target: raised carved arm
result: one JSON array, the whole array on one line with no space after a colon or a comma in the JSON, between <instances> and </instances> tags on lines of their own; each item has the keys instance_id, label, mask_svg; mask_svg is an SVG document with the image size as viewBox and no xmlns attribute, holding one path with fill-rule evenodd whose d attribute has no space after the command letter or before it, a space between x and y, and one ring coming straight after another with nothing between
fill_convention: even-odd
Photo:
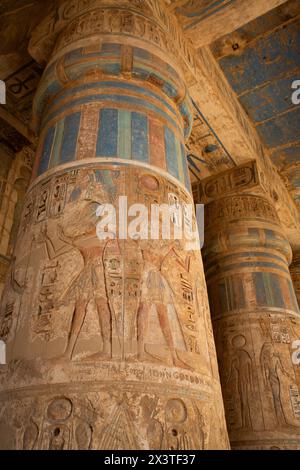
<instances>
[{"instance_id":1,"label":"raised carved arm","mask_svg":"<svg viewBox=\"0 0 300 470\"><path fill-rule=\"evenodd\" d=\"M62 230L61 226L57 226L58 234L58 238L62 241L64 242L64 246L57 248L56 248L51 239L49 235L47 224L46 223L42 230L43 238L44 241L46 246L47 252L49 259L53 259L68 252L73 247L71 242L63 235L62 234Z\"/></svg>"}]
</instances>

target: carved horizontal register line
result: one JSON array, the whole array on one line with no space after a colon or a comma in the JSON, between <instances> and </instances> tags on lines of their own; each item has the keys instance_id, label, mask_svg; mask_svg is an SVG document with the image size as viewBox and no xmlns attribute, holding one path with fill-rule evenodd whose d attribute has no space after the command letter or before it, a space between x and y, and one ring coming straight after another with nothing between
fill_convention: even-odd
<instances>
[{"instance_id":1,"label":"carved horizontal register line","mask_svg":"<svg viewBox=\"0 0 300 470\"><path fill-rule=\"evenodd\" d=\"M63 90L55 96L55 106L51 107L51 111L53 112L66 104L71 103L77 99L80 99L92 95L101 98L102 95L111 95L111 101L116 96L121 98L122 96L126 99L127 95L129 97L136 98L140 100L157 105L162 108L167 108L166 113L171 117L176 117L180 122L181 116L178 111L176 104L165 95L160 96L144 87L139 90L137 86L135 90L128 89L124 89L116 83L115 86L107 86L108 82L104 81L104 86L102 86L101 81L97 85L93 83L86 84L86 88L82 89L74 84L68 88Z\"/></svg>"},{"instance_id":2,"label":"carved horizontal register line","mask_svg":"<svg viewBox=\"0 0 300 470\"><path fill-rule=\"evenodd\" d=\"M118 158L110 157L96 157L98 158L80 160L58 166L47 171L41 175L36 178L31 184L27 192L32 191L34 187L45 181L45 182L54 176L58 176L64 173L69 170L71 171L78 168L92 168L107 167L107 166L116 168L119 166L134 166L150 170L169 180L178 186L182 190L183 190L191 201L192 202L191 194L188 192L186 187L177 179L165 171L161 170L157 167L146 163L142 163L135 160L122 159Z\"/></svg>"},{"instance_id":3,"label":"carved horizontal register line","mask_svg":"<svg viewBox=\"0 0 300 470\"><path fill-rule=\"evenodd\" d=\"M154 110L150 109L147 104L142 102L139 104L132 104L120 101L118 102L113 98L106 99L99 97L96 99L92 99L91 95L86 97L78 99L77 102L70 99L66 106L66 109L62 110L58 109L57 113L52 113L51 115L45 116L42 126L47 126L47 129L61 119L67 116L81 111L83 106L89 104L99 105L99 108L123 109L141 112L150 117L158 119L172 129L181 141L184 143L182 130L176 122L164 112L163 115L160 109L156 107Z\"/></svg>"},{"instance_id":4,"label":"carved horizontal register line","mask_svg":"<svg viewBox=\"0 0 300 470\"><path fill-rule=\"evenodd\" d=\"M0 401L12 398L13 394L17 400L19 398L31 397L35 395L54 393L62 392L75 393L87 392L95 391L99 392L102 388L107 389L107 387L117 388L118 390L129 391L136 391L143 392L146 390L153 393L160 394L161 392L161 383L153 382L146 382L140 383L133 381L126 381L121 376L119 380L102 380L80 381L76 380L76 383L51 383L19 387L18 389L10 388L5 390L3 386L0 395ZM213 387L206 386L207 390L201 390L201 384L198 383L185 385L179 384L177 385L171 384L165 381L164 394L172 396L183 396L187 398L194 398L202 400L206 402L210 400L213 391ZM195 388L193 390L193 384Z\"/></svg>"},{"instance_id":5,"label":"carved horizontal register line","mask_svg":"<svg viewBox=\"0 0 300 470\"><path fill-rule=\"evenodd\" d=\"M300 314L294 310L280 308L272 306L256 306L254 307L233 309L228 312L222 314L216 315L212 315L213 321L214 322L220 321L218 322L234 321L235 325L239 324L250 323L256 323L257 319L264 318L268 315L271 319L273 314L275 316L282 315L283 320L288 318L294 321L300 322ZM238 324L237 322L236 316L240 316ZM241 314L245 314L244 316Z\"/></svg>"}]
</instances>

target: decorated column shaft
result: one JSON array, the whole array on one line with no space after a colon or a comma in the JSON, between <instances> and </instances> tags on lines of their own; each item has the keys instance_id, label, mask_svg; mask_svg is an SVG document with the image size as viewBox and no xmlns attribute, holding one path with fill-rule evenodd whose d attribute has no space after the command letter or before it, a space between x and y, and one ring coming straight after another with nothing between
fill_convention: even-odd
<instances>
[{"instance_id":1,"label":"decorated column shaft","mask_svg":"<svg viewBox=\"0 0 300 470\"><path fill-rule=\"evenodd\" d=\"M300 393L300 373L296 347L300 338L300 315L289 271L289 264L291 260L291 248L283 232L275 210L266 197L259 195L244 193L245 189L256 186L258 174L253 163L231 170L202 184L202 198L209 203L205 207L205 228L204 263L221 379L228 430L232 448L237 449L300 449ZM224 197L227 191L231 195Z\"/></svg>"},{"instance_id":2,"label":"decorated column shaft","mask_svg":"<svg viewBox=\"0 0 300 470\"><path fill-rule=\"evenodd\" d=\"M227 447L227 436L207 296L200 251L188 249L186 236L173 239L153 234L151 223L144 225L153 207L176 207L177 213L171 211L173 227L180 226L178 213L192 203L184 143L192 124L191 104L180 68L166 49L168 38L145 2L127 1L66 1L54 16L48 18L34 33L29 51L38 58L45 60L53 31L57 32L55 45L39 87L34 104L34 117L40 138L31 187L27 194L13 264L2 304L14 305L6 338L9 365L2 373L1 445L5 448L43 449L165 449L177 450Z\"/></svg>"},{"instance_id":3,"label":"decorated column shaft","mask_svg":"<svg viewBox=\"0 0 300 470\"><path fill-rule=\"evenodd\" d=\"M300 305L300 253L296 251L295 255L293 252L293 258L292 263L290 266L290 270L293 283L297 300L298 301L298 305Z\"/></svg>"}]
</instances>

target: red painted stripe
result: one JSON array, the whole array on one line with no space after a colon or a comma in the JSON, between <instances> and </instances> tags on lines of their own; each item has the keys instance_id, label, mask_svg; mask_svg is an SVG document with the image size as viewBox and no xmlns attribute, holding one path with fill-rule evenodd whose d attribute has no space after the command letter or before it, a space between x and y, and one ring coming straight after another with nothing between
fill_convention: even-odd
<instances>
[{"instance_id":1,"label":"red painted stripe","mask_svg":"<svg viewBox=\"0 0 300 470\"><path fill-rule=\"evenodd\" d=\"M98 135L99 117L100 109L99 105L93 104L88 104L82 108L81 119L79 134L77 144L77 152L76 159L79 160L87 158L96 158L96 146Z\"/></svg>"},{"instance_id":2,"label":"red painted stripe","mask_svg":"<svg viewBox=\"0 0 300 470\"><path fill-rule=\"evenodd\" d=\"M282 294L282 296L286 303L287 308L288 308L293 311L294 309L295 311L294 300L291 294L287 279L281 276L280 277L280 283Z\"/></svg>"},{"instance_id":3,"label":"red painted stripe","mask_svg":"<svg viewBox=\"0 0 300 470\"><path fill-rule=\"evenodd\" d=\"M163 124L156 120L149 119L149 133L150 155L150 164L151 164L165 170L167 169L166 160L165 148L164 129Z\"/></svg>"}]
</instances>

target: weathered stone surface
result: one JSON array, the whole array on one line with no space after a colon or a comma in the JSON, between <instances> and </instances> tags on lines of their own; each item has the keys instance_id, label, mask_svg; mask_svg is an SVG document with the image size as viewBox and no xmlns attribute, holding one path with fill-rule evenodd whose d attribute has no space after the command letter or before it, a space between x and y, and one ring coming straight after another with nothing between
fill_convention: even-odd
<instances>
[{"instance_id":1,"label":"weathered stone surface","mask_svg":"<svg viewBox=\"0 0 300 470\"><path fill-rule=\"evenodd\" d=\"M181 69L169 53L163 28L154 21L145 5L140 2L119 1L119 9L111 1L65 1L59 12L60 24L54 16L48 25L53 31L53 52L47 49L52 43L44 40L51 32L43 24L34 33L30 50L52 55L39 86L34 105L35 124L40 136L31 186L26 196L15 253L2 303L2 337L6 340L9 365L3 369L1 377L1 425L4 433L2 448L33 449L226 449L228 441L203 268L199 250L187 250L188 238L139 240L138 223L128 227L132 237L123 237L112 225L104 234L99 227L99 209L104 212L109 204L117 207L117 220L128 218L124 207L118 210L120 198L126 196L128 209L134 204L143 204L146 209L159 205L185 207L192 202L184 145L192 124L191 104Z\"/></svg>"},{"instance_id":2,"label":"weathered stone surface","mask_svg":"<svg viewBox=\"0 0 300 470\"><path fill-rule=\"evenodd\" d=\"M250 195L246 193L222 198L208 204L206 211L204 262L217 350L227 422L232 447L236 449L300 449L299 430L300 426L299 399L300 376L298 362L294 360L295 353L294 346L300 335L300 314L288 267L291 260L291 249L282 231L276 212L271 204L263 197Z\"/></svg>"},{"instance_id":3,"label":"weathered stone surface","mask_svg":"<svg viewBox=\"0 0 300 470\"><path fill-rule=\"evenodd\" d=\"M290 75L293 64L298 2L290 0L263 17L258 15L283 1L271 0L258 7L254 1L239 6L226 2L178 0L48 0L46 6L35 0L7 0L1 3L0 79L6 82L7 104L0 109L0 294L4 288L0 312L0 338L7 343L7 366L0 366L0 449L151 449L155 450L224 449L229 447L223 410L223 400L233 449L299 449L300 398L299 259L299 236L297 136L292 124L272 131L279 150L265 147L257 130L276 113L285 120L292 111ZM205 277L198 245L191 247L187 231L182 239L152 239L150 216L162 206L171 210L172 231L179 230L181 217L192 231L197 221L187 216L193 201L206 203L204 251ZM256 94L267 88L257 101L235 87L251 79ZM104 231L100 222L111 206L116 207L116 222L110 218ZM223 393L222 399L215 348L216 341ZM128 237L118 231L127 219ZM219 36L247 22L231 35ZM218 23L228 17L223 33ZM219 40L210 47L204 45L217 36ZM292 142L282 140L284 129ZM283 63L288 68L282 81ZM32 155L37 146L34 168Z\"/></svg>"},{"instance_id":4,"label":"weathered stone surface","mask_svg":"<svg viewBox=\"0 0 300 470\"><path fill-rule=\"evenodd\" d=\"M208 203L212 201L237 192L242 193L246 191L253 190L260 188L262 184L260 180L259 173L256 162L254 160L247 163L220 173L216 176L205 178L198 184L193 184L193 193L195 201L200 201L203 203Z\"/></svg>"},{"instance_id":5,"label":"weathered stone surface","mask_svg":"<svg viewBox=\"0 0 300 470\"><path fill-rule=\"evenodd\" d=\"M299 306L300 304L300 258L299 253L293 253L293 260L291 265L290 266L290 270L293 283L298 303Z\"/></svg>"}]
</instances>

